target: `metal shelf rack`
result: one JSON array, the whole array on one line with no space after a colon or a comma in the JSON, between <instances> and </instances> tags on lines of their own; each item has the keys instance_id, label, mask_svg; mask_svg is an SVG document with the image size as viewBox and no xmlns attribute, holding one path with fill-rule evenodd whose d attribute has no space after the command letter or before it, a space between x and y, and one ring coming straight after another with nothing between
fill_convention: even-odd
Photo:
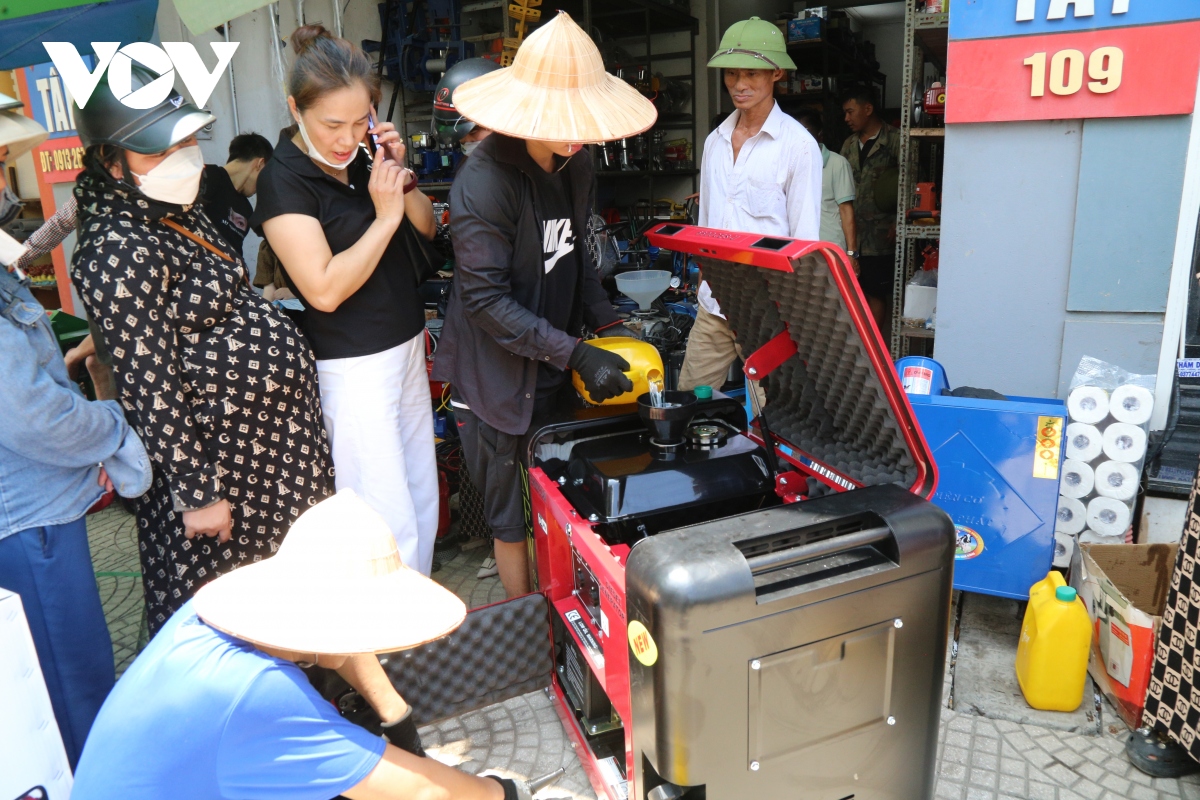
<instances>
[{"instance_id":1,"label":"metal shelf rack","mask_svg":"<svg viewBox=\"0 0 1200 800\"><path fill-rule=\"evenodd\" d=\"M689 94L683 112L661 113L654 127L646 133L648 141L654 130L663 130L665 139L689 137L695 154L699 151L697 120L694 113L696 106L696 39L700 22L689 14L687 3L638 0L547 0L552 4L574 15L597 42L606 57L606 68L613 72L617 67L645 67L650 76L659 70L664 76L688 84ZM691 187L685 194L697 191L698 169L662 170L602 170L597 163L597 179L601 184L618 181L620 198L627 199L635 195L653 201L659 198L665 181L677 185L684 178ZM611 45L640 50L623 59L620 64L608 63ZM671 38L669 34L685 34L688 42L687 49L682 49L679 37Z\"/></svg>"},{"instance_id":2,"label":"metal shelf rack","mask_svg":"<svg viewBox=\"0 0 1200 800\"><path fill-rule=\"evenodd\" d=\"M914 127L913 111L916 96L925 90L924 76L926 63L931 63L945 75L949 19L948 13L930 13L923 11L923 2L908 0L905 18L905 38L901 119L896 251L890 344L891 354L896 358L909 354L916 340L925 340L921 346L926 354L931 354L935 331L906 327L902 321L905 287L917 268L917 255L924 246L919 243L940 239L940 225L908 223L907 211L912 207L919 169L932 166L922 162L922 146L940 145L945 135L945 128ZM936 159L943 157L938 146ZM936 164L937 171L940 176L940 164Z\"/></svg>"}]
</instances>

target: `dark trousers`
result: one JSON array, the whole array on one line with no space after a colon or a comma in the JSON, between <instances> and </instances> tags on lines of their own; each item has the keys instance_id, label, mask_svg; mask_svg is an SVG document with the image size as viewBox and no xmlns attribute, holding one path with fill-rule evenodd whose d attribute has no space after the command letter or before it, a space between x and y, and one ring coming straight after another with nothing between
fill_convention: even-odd
<instances>
[{"instance_id":1,"label":"dark trousers","mask_svg":"<svg viewBox=\"0 0 1200 800\"><path fill-rule=\"evenodd\" d=\"M71 768L75 768L92 723L115 682L112 643L104 617L89 550L85 517L69 523L25 530L0 539L0 587L19 594Z\"/></svg>"}]
</instances>

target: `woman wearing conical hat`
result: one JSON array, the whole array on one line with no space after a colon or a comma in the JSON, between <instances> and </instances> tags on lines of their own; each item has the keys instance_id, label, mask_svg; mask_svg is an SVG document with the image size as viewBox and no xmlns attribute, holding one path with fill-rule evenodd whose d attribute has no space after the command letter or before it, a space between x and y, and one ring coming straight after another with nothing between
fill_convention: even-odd
<instances>
[{"instance_id":1,"label":"woman wearing conical hat","mask_svg":"<svg viewBox=\"0 0 1200 800\"><path fill-rule=\"evenodd\" d=\"M598 401L632 390L625 359L581 341L583 328L602 334L629 334L613 310L582 239L593 204L593 165L582 144L627 138L649 129L657 118L653 104L625 82L605 72L601 56L588 35L562 12L525 40L512 66L473 79L456 88L454 99L458 114L494 132L477 147L456 178L449 198L457 272L432 377L452 383L452 400L469 474L484 498L485 513L493 533L500 576L509 597L529 591L526 527L518 443L538 409L550 407L566 383L566 369L578 372L592 398Z\"/></svg>"},{"instance_id":2,"label":"woman wearing conical hat","mask_svg":"<svg viewBox=\"0 0 1200 800\"><path fill-rule=\"evenodd\" d=\"M389 523L348 488L309 509L295 522L276 554L210 581L163 626L108 695L90 732L74 778L72 796L78 800L223 800L234 798L323 800L340 795L355 800L410 800L417 797L465 800L533 800L529 783L487 772L475 777L423 756L411 707L399 696L375 654L411 649L451 633L466 617L462 600L403 563ZM303 669L314 666L337 672L378 715L371 731L346 716L314 689Z\"/></svg>"}]
</instances>

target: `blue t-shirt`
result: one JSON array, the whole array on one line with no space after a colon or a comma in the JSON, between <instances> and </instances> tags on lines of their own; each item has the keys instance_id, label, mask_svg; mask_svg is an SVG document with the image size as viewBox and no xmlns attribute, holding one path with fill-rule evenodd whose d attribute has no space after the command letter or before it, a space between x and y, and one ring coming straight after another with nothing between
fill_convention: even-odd
<instances>
[{"instance_id":1,"label":"blue t-shirt","mask_svg":"<svg viewBox=\"0 0 1200 800\"><path fill-rule=\"evenodd\" d=\"M77 768L72 796L74 800L193 800L238 799L329 800L361 782L381 760L387 742L340 717L333 705L317 693L297 665L265 654L249 644L211 628L199 619L189 601L168 621L115 686L93 724Z\"/></svg>"}]
</instances>

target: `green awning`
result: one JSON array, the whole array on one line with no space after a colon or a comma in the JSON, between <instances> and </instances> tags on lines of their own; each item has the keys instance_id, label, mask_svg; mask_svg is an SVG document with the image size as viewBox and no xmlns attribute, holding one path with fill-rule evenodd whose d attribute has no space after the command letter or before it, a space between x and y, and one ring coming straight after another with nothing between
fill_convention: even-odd
<instances>
[{"instance_id":1,"label":"green awning","mask_svg":"<svg viewBox=\"0 0 1200 800\"><path fill-rule=\"evenodd\" d=\"M180 17L193 35L199 35L242 15L270 4L271 0L174 0L175 7Z\"/></svg>"},{"instance_id":2,"label":"green awning","mask_svg":"<svg viewBox=\"0 0 1200 800\"><path fill-rule=\"evenodd\" d=\"M45 12L94 4L97 0L8 0L0 5L0 20L9 20Z\"/></svg>"}]
</instances>

